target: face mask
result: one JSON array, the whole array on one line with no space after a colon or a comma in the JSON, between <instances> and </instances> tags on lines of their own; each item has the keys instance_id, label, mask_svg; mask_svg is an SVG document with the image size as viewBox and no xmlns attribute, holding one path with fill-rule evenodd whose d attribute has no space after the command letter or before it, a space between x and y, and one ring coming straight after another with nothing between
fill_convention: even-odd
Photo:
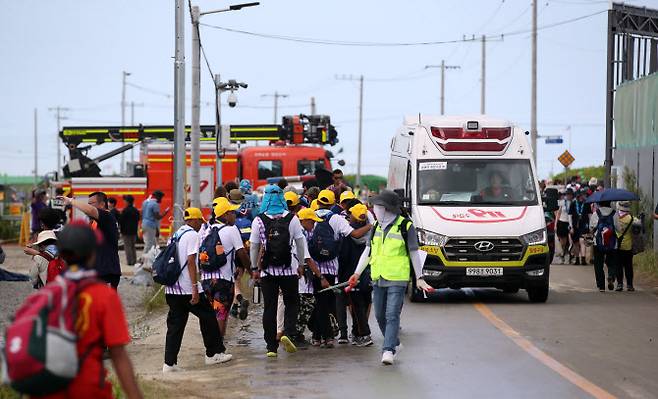
<instances>
[{"instance_id":1,"label":"face mask","mask_svg":"<svg viewBox=\"0 0 658 399\"><path fill-rule=\"evenodd\" d=\"M374 213L377 220L379 221L384 220L386 211L384 206L380 205L374 205L373 209L373 213Z\"/></svg>"}]
</instances>

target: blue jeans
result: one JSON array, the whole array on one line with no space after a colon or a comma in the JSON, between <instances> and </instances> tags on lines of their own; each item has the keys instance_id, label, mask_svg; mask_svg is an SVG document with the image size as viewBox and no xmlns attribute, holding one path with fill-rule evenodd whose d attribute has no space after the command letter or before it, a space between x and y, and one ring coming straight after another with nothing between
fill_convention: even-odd
<instances>
[{"instance_id":1,"label":"blue jeans","mask_svg":"<svg viewBox=\"0 0 658 399\"><path fill-rule=\"evenodd\" d=\"M383 352L388 351L395 353L395 349L400 343L398 338L400 322L400 316L405 293L405 286L399 286L381 287L374 284L373 304L377 321L382 334L384 337Z\"/></svg>"}]
</instances>

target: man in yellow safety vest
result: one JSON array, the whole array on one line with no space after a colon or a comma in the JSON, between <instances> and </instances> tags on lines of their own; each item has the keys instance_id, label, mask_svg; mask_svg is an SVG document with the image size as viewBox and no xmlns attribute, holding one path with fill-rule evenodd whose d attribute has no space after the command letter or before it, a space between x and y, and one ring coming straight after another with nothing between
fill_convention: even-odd
<instances>
[{"instance_id":1,"label":"man in yellow safety vest","mask_svg":"<svg viewBox=\"0 0 658 399\"><path fill-rule=\"evenodd\" d=\"M411 267L413 267L417 281L417 287L427 292L435 290L423 280L421 259L418 250L418 242L414 226L410 220L400 215L401 211L401 201L397 194L389 190L383 190L380 194L372 199L374 213L377 219L375 226L371 232L366 248L363 252L354 275L350 279L350 285L354 287L365 269L370 265L370 271L373 284L373 303L378 324L384 338L381 362L385 365L390 365L394 363L395 356L400 344L398 337L401 311L406 288L411 277Z\"/></svg>"}]
</instances>

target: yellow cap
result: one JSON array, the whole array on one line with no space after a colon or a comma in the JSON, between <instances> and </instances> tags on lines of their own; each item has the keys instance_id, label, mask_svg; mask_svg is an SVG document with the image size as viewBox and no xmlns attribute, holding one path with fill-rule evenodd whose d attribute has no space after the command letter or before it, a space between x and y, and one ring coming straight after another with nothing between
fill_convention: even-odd
<instances>
[{"instance_id":1,"label":"yellow cap","mask_svg":"<svg viewBox=\"0 0 658 399\"><path fill-rule=\"evenodd\" d=\"M226 197L216 198L216 204L214 207L214 211L215 217L220 217L229 211L233 211L239 209L240 205L232 205Z\"/></svg>"},{"instance_id":2,"label":"yellow cap","mask_svg":"<svg viewBox=\"0 0 658 399\"><path fill-rule=\"evenodd\" d=\"M212 202L212 207L214 210L214 208L218 203L221 198L225 198L223 197L216 197L218 198L214 198Z\"/></svg>"},{"instance_id":3,"label":"yellow cap","mask_svg":"<svg viewBox=\"0 0 658 399\"><path fill-rule=\"evenodd\" d=\"M314 199L311 203L310 205L310 209L314 211L319 209L318 199Z\"/></svg>"},{"instance_id":4,"label":"yellow cap","mask_svg":"<svg viewBox=\"0 0 658 399\"><path fill-rule=\"evenodd\" d=\"M368 210L366 206L362 204L358 204L356 205L355 205L349 209L350 214L359 220L364 221L367 219L367 214Z\"/></svg>"},{"instance_id":5,"label":"yellow cap","mask_svg":"<svg viewBox=\"0 0 658 399\"><path fill-rule=\"evenodd\" d=\"M321 218L316 215L314 210L310 208L305 208L301 210L300 210L297 215L300 220L313 220L317 222L321 222L322 220Z\"/></svg>"},{"instance_id":6,"label":"yellow cap","mask_svg":"<svg viewBox=\"0 0 658 399\"><path fill-rule=\"evenodd\" d=\"M321 191L320 192L317 199L320 204L325 205L334 205L336 200L334 191L329 190L326 189Z\"/></svg>"},{"instance_id":7,"label":"yellow cap","mask_svg":"<svg viewBox=\"0 0 658 399\"><path fill-rule=\"evenodd\" d=\"M184 220L189 220L196 219L205 220L202 213L200 209L195 207L189 207L191 208L187 208L184 212Z\"/></svg>"},{"instance_id":8,"label":"yellow cap","mask_svg":"<svg viewBox=\"0 0 658 399\"><path fill-rule=\"evenodd\" d=\"M296 206L300 203L300 198L298 194L293 191L289 191L284 194L284 197L289 207L290 206Z\"/></svg>"},{"instance_id":9,"label":"yellow cap","mask_svg":"<svg viewBox=\"0 0 658 399\"><path fill-rule=\"evenodd\" d=\"M342 203L342 202L347 200L354 199L356 198L355 194L351 191L348 190L341 193L339 199L339 203L343 204Z\"/></svg>"}]
</instances>

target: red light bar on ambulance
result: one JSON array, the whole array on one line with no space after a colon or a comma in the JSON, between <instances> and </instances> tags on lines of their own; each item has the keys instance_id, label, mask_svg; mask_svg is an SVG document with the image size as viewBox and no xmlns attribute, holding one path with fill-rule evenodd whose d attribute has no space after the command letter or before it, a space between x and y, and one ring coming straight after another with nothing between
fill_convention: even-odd
<instances>
[{"instance_id":1,"label":"red light bar on ambulance","mask_svg":"<svg viewBox=\"0 0 658 399\"><path fill-rule=\"evenodd\" d=\"M483 127L479 130L466 130L460 127L431 127L431 133L441 150L448 152L468 152L472 151L493 152L503 152L511 140L511 127L497 128L489 128Z\"/></svg>"}]
</instances>

